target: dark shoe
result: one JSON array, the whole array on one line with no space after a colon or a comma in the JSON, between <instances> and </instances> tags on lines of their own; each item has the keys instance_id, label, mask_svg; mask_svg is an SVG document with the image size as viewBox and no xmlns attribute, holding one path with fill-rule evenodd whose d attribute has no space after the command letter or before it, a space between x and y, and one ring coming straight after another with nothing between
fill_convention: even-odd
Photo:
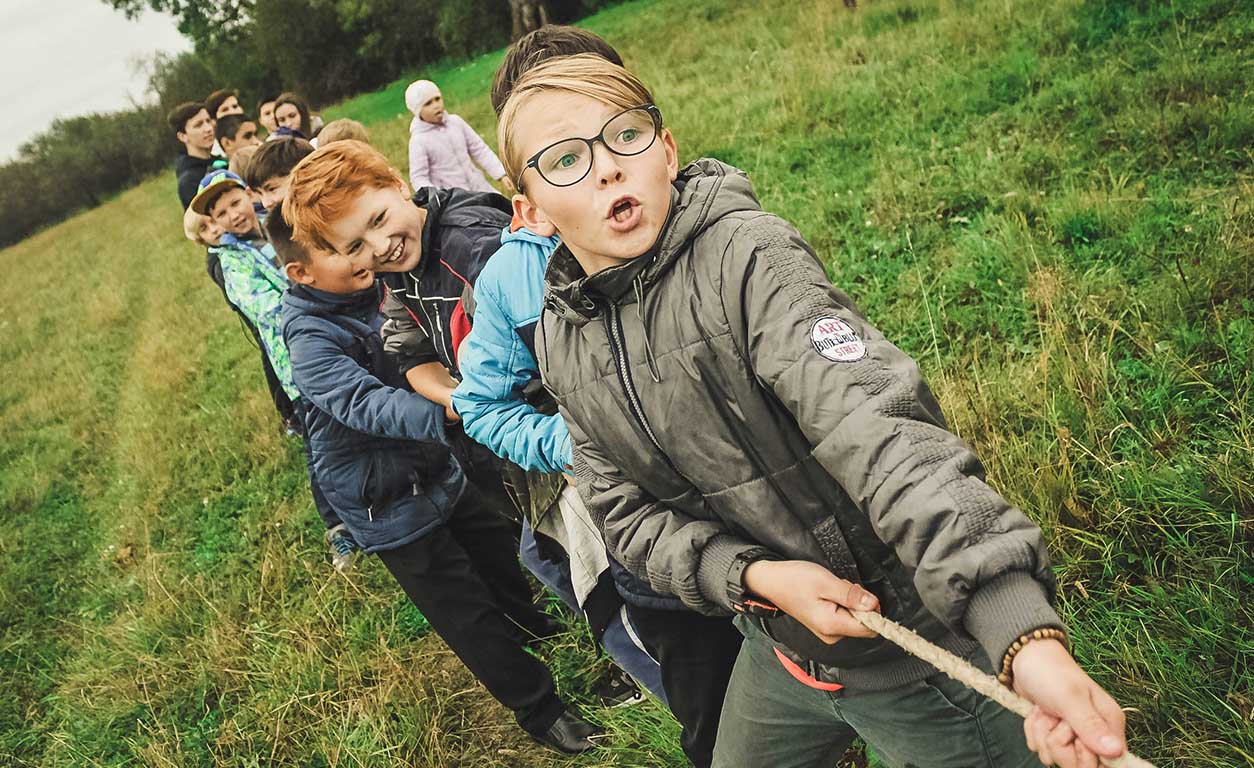
<instances>
[{"instance_id":1,"label":"dark shoe","mask_svg":"<svg viewBox=\"0 0 1254 768\"><path fill-rule=\"evenodd\" d=\"M538 742L568 754L578 754L594 748L596 739L603 734L603 730L568 711L562 713L549 729L541 735L531 734Z\"/></svg>"},{"instance_id":2,"label":"dark shoe","mask_svg":"<svg viewBox=\"0 0 1254 768\"><path fill-rule=\"evenodd\" d=\"M283 431L286 437L304 438L304 428L302 423L295 416L284 419L283 426Z\"/></svg>"},{"instance_id":3,"label":"dark shoe","mask_svg":"<svg viewBox=\"0 0 1254 768\"><path fill-rule=\"evenodd\" d=\"M643 702L646 698L636 683L626 672L614 664L594 689L596 694L605 708L615 708L635 705Z\"/></svg>"}]
</instances>

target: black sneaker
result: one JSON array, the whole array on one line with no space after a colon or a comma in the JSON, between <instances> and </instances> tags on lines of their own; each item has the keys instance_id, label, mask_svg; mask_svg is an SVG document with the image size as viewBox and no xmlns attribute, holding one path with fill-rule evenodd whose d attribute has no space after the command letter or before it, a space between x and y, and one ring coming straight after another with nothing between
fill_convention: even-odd
<instances>
[{"instance_id":1,"label":"black sneaker","mask_svg":"<svg viewBox=\"0 0 1254 768\"><path fill-rule=\"evenodd\" d=\"M595 692L605 708L616 708L636 705L645 701L645 696L634 680L623 670L616 665L612 665L607 673L595 687Z\"/></svg>"},{"instance_id":2,"label":"black sneaker","mask_svg":"<svg viewBox=\"0 0 1254 768\"><path fill-rule=\"evenodd\" d=\"M562 713L550 728L540 735L532 734L533 738L537 741L567 754L578 754L594 748L599 737L603 735L602 729L568 711Z\"/></svg>"}]
</instances>

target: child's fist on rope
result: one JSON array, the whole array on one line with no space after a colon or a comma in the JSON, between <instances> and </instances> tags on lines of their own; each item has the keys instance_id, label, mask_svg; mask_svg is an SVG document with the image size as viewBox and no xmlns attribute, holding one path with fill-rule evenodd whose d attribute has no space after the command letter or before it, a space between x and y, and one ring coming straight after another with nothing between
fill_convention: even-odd
<instances>
[{"instance_id":1,"label":"child's fist on rope","mask_svg":"<svg viewBox=\"0 0 1254 768\"><path fill-rule=\"evenodd\" d=\"M878 600L873 594L858 585L838 577L822 566L806 561L779 561L759 560L746 567L743 574L744 585L749 591L770 601L783 612L791 616L825 642L832 644L845 637L874 637L876 633L853 617L849 610L878 611Z\"/></svg>"},{"instance_id":2,"label":"child's fist on rope","mask_svg":"<svg viewBox=\"0 0 1254 768\"><path fill-rule=\"evenodd\" d=\"M1013 657L1013 687L1019 694L1037 706L1025 720L1024 728L1028 747L1038 754L1043 764L1072 768L1097 768L1099 756L1114 759L1125 752L1125 719L1119 705L1078 666L1062 643L1053 638L1029 641Z\"/></svg>"}]
</instances>

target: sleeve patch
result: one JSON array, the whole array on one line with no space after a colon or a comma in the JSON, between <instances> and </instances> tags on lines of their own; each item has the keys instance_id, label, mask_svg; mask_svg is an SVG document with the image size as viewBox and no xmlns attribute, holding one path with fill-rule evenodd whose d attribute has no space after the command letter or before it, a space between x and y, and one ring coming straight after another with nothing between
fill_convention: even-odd
<instances>
[{"instance_id":1,"label":"sleeve patch","mask_svg":"<svg viewBox=\"0 0 1254 768\"><path fill-rule=\"evenodd\" d=\"M813 323L810 334L810 339L814 348L822 357L835 362L854 362L862 359L866 353L865 344L852 327L841 319L829 316L819 318Z\"/></svg>"}]
</instances>

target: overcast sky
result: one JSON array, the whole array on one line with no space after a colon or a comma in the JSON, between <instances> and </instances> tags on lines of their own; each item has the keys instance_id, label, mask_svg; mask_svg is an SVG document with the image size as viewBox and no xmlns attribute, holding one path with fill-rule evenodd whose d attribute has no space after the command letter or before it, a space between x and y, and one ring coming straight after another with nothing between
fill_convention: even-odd
<instances>
[{"instance_id":1,"label":"overcast sky","mask_svg":"<svg viewBox=\"0 0 1254 768\"><path fill-rule=\"evenodd\" d=\"M135 62L156 52L190 50L191 44L179 34L172 17L150 13L132 22L101 0L0 0L0 73L0 102L6 115L0 122L0 163L11 158L21 143L46 128L54 117L120 109L147 98L146 77L136 71Z\"/></svg>"}]
</instances>

